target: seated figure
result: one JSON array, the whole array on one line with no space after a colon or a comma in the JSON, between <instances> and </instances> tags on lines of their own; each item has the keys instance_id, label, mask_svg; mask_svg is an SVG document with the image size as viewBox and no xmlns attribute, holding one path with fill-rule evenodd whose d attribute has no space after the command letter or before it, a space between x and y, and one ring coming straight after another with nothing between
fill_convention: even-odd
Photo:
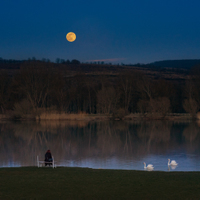
<instances>
[{"instance_id":1,"label":"seated figure","mask_svg":"<svg viewBox=\"0 0 200 200\"><path fill-rule=\"evenodd\" d=\"M53 162L52 156L50 150L47 150L47 151L45 155L45 166L50 165L48 166L52 165L52 160Z\"/></svg>"}]
</instances>

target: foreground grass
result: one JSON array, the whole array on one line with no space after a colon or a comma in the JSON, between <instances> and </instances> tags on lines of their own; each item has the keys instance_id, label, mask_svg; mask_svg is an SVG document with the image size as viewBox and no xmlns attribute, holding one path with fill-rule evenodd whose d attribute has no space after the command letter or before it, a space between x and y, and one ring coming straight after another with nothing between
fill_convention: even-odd
<instances>
[{"instance_id":1,"label":"foreground grass","mask_svg":"<svg viewBox=\"0 0 200 200\"><path fill-rule=\"evenodd\" d=\"M200 172L156 172L121 170L108 170L98 169L98 170L83 168L68 168L60 167L55 169L49 168L25 167L20 168L0 168L0 198L5 200L10 199L43 199L41 200L50 199L56 200L57 199L102 199L153 199L200 199Z\"/></svg>"}]
</instances>

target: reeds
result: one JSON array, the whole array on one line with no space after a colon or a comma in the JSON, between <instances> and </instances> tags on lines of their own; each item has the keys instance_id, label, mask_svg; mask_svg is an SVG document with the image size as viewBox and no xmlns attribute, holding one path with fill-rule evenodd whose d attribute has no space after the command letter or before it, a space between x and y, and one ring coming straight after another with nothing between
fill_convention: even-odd
<instances>
[{"instance_id":1,"label":"reeds","mask_svg":"<svg viewBox=\"0 0 200 200\"><path fill-rule=\"evenodd\" d=\"M8 116L7 116L4 114L0 114L0 120L5 120L9 119Z\"/></svg>"},{"instance_id":2,"label":"reeds","mask_svg":"<svg viewBox=\"0 0 200 200\"><path fill-rule=\"evenodd\" d=\"M197 115L197 119L200 120L200 112L198 112Z\"/></svg>"},{"instance_id":3,"label":"reeds","mask_svg":"<svg viewBox=\"0 0 200 200\"><path fill-rule=\"evenodd\" d=\"M50 112L52 113L47 112L43 112L45 113L41 113L38 117L37 115L36 120L83 120L87 118L88 114L84 113L74 114L62 113Z\"/></svg>"},{"instance_id":4,"label":"reeds","mask_svg":"<svg viewBox=\"0 0 200 200\"><path fill-rule=\"evenodd\" d=\"M70 121L77 120L88 120L88 121L101 119L102 120L108 119L108 117L104 115L92 114L88 114L84 112L76 113L68 113L60 112L62 113L52 112L43 112L38 116L36 116L36 119L37 121L42 120L72 120Z\"/></svg>"}]
</instances>

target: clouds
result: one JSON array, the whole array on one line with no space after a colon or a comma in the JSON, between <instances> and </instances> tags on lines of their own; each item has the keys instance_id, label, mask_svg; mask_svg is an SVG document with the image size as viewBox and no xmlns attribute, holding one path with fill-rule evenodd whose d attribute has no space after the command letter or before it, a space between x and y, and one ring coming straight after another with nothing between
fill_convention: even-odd
<instances>
[{"instance_id":1,"label":"clouds","mask_svg":"<svg viewBox=\"0 0 200 200\"><path fill-rule=\"evenodd\" d=\"M126 58L109 58L107 59L101 59L89 60L85 61L88 62L107 62L105 63L112 62L117 62L126 60Z\"/></svg>"}]
</instances>

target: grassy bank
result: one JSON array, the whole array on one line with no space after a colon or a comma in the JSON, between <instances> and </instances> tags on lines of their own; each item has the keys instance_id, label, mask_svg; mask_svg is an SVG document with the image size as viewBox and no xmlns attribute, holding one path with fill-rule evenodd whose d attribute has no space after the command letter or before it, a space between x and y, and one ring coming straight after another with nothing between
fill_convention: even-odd
<instances>
[{"instance_id":1,"label":"grassy bank","mask_svg":"<svg viewBox=\"0 0 200 200\"><path fill-rule=\"evenodd\" d=\"M58 168L54 169L50 168L24 167L20 168L0 168L0 199L8 200L11 199L40 199L44 200L47 199L66 199L94 199L137 199L200 199L200 172L156 172L121 170L106 170L100 169L96 170L84 168Z\"/></svg>"},{"instance_id":2,"label":"grassy bank","mask_svg":"<svg viewBox=\"0 0 200 200\"><path fill-rule=\"evenodd\" d=\"M71 113L72 114L61 112L62 113L54 112L42 112L41 114L37 115L16 115L12 113L10 114L0 114L0 119L1 121L10 120L34 120L38 121L47 120L58 120L79 121L86 121L107 120L131 120L135 121L142 120L168 120L172 121L183 120L192 120L192 118L190 114L186 113L170 113L164 117L162 115L156 114L147 114L143 115L140 113L131 113L120 118L114 116L110 114L111 115L105 114L97 114L77 113L79 114ZM200 119L200 113L198 116L197 114L197 119Z\"/></svg>"},{"instance_id":3,"label":"grassy bank","mask_svg":"<svg viewBox=\"0 0 200 200\"><path fill-rule=\"evenodd\" d=\"M36 118L36 120L72 120L70 121L75 120L83 121L82 120L88 121L97 120L109 120L110 117L108 115L98 114L94 114L80 113L76 114L60 113L53 112L51 113L41 113L39 117L38 115Z\"/></svg>"}]
</instances>

